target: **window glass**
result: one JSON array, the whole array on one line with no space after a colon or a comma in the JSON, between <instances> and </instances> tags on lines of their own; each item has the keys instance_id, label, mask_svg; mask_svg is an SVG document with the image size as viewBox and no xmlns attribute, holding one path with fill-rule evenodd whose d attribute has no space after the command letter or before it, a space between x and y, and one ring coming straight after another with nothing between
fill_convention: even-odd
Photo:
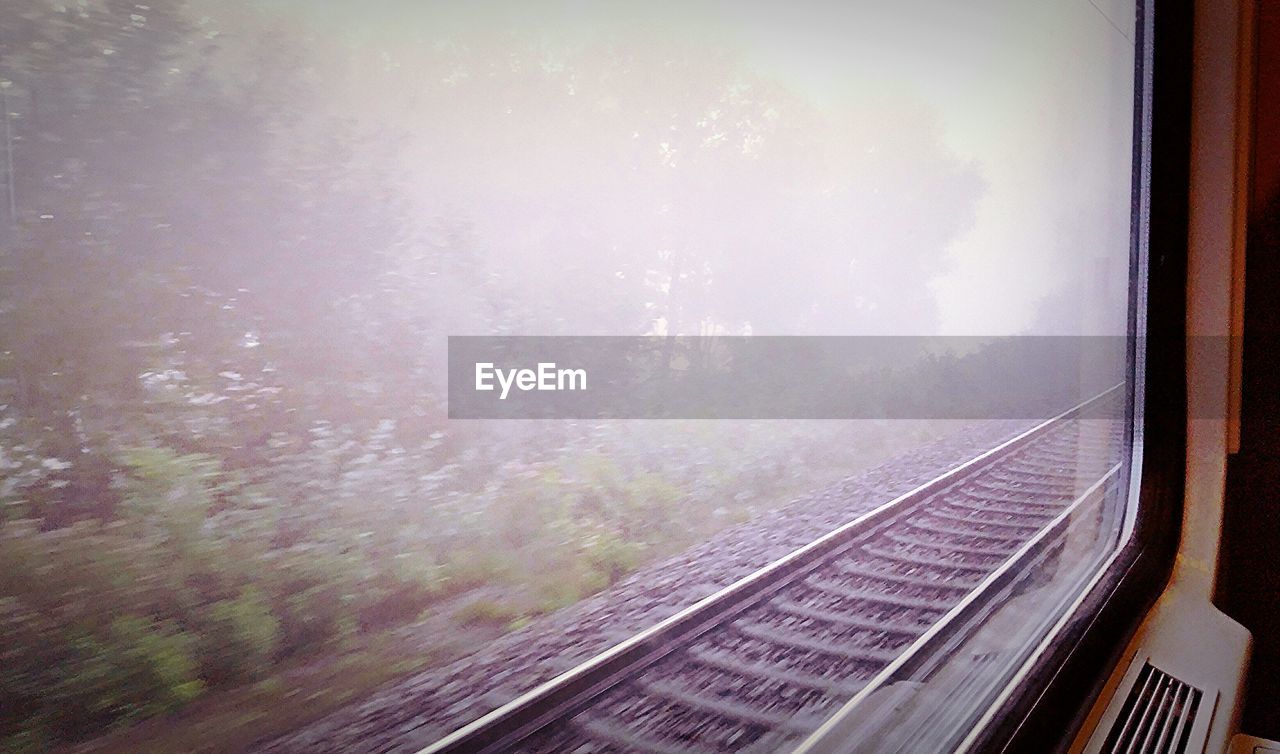
<instances>
[{"instance_id":1,"label":"window glass","mask_svg":"<svg viewBox=\"0 0 1280 754\"><path fill-rule=\"evenodd\" d=\"M681 3L11 0L0 24L0 538L0 741L5 747L186 750L215 737L229 751L420 749L874 510L822 564L563 720L518 745L528 750L818 748L839 735L872 748L924 741L955 748L1067 615L1121 543L1130 509L1131 257L1135 9L1127 0Z\"/></svg>"}]
</instances>

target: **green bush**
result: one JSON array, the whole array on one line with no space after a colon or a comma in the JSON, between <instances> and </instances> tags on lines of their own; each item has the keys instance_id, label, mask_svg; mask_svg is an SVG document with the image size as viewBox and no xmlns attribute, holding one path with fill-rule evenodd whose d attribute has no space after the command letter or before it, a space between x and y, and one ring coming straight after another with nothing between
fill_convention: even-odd
<instances>
[{"instance_id":1,"label":"green bush","mask_svg":"<svg viewBox=\"0 0 1280 754\"><path fill-rule=\"evenodd\" d=\"M45 690L46 718L51 718L57 733L74 736L88 734L112 724L173 711L201 694L204 685L197 675L198 667L193 655L193 639L169 624L131 615L114 619L106 636L80 636L66 644L66 654L52 674L50 688Z\"/></svg>"},{"instance_id":2,"label":"green bush","mask_svg":"<svg viewBox=\"0 0 1280 754\"><path fill-rule=\"evenodd\" d=\"M270 666L277 648L280 625L264 595L255 587L247 587L235 598L214 603L207 611L207 624L200 641L200 663L203 677L212 684L249 680L261 676Z\"/></svg>"},{"instance_id":3,"label":"green bush","mask_svg":"<svg viewBox=\"0 0 1280 754\"><path fill-rule=\"evenodd\" d=\"M640 566L643 561L646 549L642 543L625 541L613 534L603 534L590 540L585 549L585 554L588 561L595 569L607 576L607 583L612 584Z\"/></svg>"},{"instance_id":4,"label":"green bush","mask_svg":"<svg viewBox=\"0 0 1280 754\"><path fill-rule=\"evenodd\" d=\"M279 657L288 657L313 653L344 642L354 633L354 621L342 597L340 588L336 585L323 583L307 587L298 592L286 595L282 604L277 607L281 631Z\"/></svg>"},{"instance_id":5,"label":"green bush","mask_svg":"<svg viewBox=\"0 0 1280 754\"><path fill-rule=\"evenodd\" d=\"M521 616L521 610L516 606L512 604L489 599L479 599L466 603L454 613L454 619L464 625L470 625L481 624L503 626L507 625Z\"/></svg>"}]
</instances>

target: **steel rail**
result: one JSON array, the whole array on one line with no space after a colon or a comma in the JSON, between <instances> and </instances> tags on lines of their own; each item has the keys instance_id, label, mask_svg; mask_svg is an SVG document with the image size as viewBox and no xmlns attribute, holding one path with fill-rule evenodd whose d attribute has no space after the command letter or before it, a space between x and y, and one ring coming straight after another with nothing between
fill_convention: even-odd
<instances>
[{"instance_id":1,"label":"steel rail","mask_svg":"<svg viewBox=\"0 0 1280 754\"><path fill-rule=\"evenodd\" d=\"M1123 387L1122 382L984 452L739 579L729 585L590 658L419 750L417 754L446 754L505 751L555 720L565 717L623 681L801 577L857 543L860 538L875 533L901 513L926 500L1040 437L1058 424L1111 397Z\"/></svg>"},{"instance_id":2,"label":"steel rail","mask_svg":"<svg viewBox=\"0 0 1280 754\"><path fill-rule=\"evenodd\" d=\"M1024 566L1040 554L1054 536L1064 529L1074 513L1084 506L1105 494L1108 483L1119 474L1123 464L1117 462L1096 481L1016 551L873 678L795 749L791 754L822 754L828 752L842 752L850 750L852 721L864 702L889 683L931 657L940 643L951 639L953 629L987 604L987 599L998 590L1003 589L1025 572Z\"/></svg>"}]
</instances>

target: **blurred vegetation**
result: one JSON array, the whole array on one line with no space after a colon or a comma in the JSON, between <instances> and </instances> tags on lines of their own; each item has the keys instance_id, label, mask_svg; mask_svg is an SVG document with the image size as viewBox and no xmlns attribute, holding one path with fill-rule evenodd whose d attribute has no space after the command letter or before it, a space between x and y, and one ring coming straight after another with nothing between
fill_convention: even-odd
<instances>
[{"instance_id":1,"label":"blurred vegetation","mask_svg":"<svg viewBox=\"0 0 1280 754\"><path fill-rule=\"evenodd\" d=\"M333 438L319 432L311 452L251 479L204 454L181 454L170 448L132 448L108 455L109 483L100 491L111 513L51 528L44 519L12 517L0 525L0 616L4 637L0 683L7 745L19 751L97 734L145 717L175 711L207 690L261 680L293 659L356 647L378 632L444 610L448 620L462 627L481 624L508 630L606 587L655 557L672 553L824 479L833 479L885 453L883 438L833 428L823 437L800 431L746 448L706 442L707 426L653 423L618 427L583 441L581 453L559 452L540 462L498 464L466 495L456 492L466 474L461 466L434 475L435 492L416 514L401 510L415 500L400 490L416 487L419 449L380 445L377 431L360 445L366 454L339 464ZM31 483L6 499L8 509L22 509L61 480L28 473ZM332 494L298 505L298 488L314 483L314 475L293 476L305 469L325 469ZM893 440L901 448L932 435L919 426L914 435ZM680 465L675 459L695 451L709 460ZM846 443L840 452L820 452L834 440ZM804 477L785 469L807 462Z\"/></svg>"}]
</instances>

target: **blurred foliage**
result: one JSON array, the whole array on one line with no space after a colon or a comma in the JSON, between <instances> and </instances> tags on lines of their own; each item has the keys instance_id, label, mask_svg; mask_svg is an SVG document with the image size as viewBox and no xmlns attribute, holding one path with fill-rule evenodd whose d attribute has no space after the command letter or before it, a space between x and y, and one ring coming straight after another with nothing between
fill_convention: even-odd
<instances>
[{"instance_id":1,"label":"blurred foliage","mask_svg":"<svg viewBox=\"0 0 1280 754\"><path fill-rule=\"evenodd\" d=\"M0 616L5 636L0 691L6 741L17 750L82 737L140 718L173 711L205 690L264 678L283 662L358 644L377 631L438 613L461 625L516 627L532 616L556 610L611 584L655 557L679 551L716 530L770 506L822 478L837 478L862 456L881 454L873 435L833 424L825 438L796 430L754 443L728 443L729 432L710 432L705 425L658 422L599 427L569 449L534 462L488 461L492 472L461 501L452 498L466 476L461 465L436 479L438 502L410 515L402 511L423 468L407 448L338 462L339 449L323 431L307 459L283 463L275 478L250 481L207 456L154 447L123 449L113 455L112 489L119 499L115 515L49 529L41 519L11 519L0 525ZM339 469L325 479L330 494L299 507L299 488L316 479L291 473L325 468L326 459ZM847 448L824 459L816 446L830 448L833 439ZM807 462L806 475L785 475L784 468ZM361 448L379 448L376 437L366 437ZM677 464L676 460L694 455L708 460Z\"/></svg>"}]
</instances>

